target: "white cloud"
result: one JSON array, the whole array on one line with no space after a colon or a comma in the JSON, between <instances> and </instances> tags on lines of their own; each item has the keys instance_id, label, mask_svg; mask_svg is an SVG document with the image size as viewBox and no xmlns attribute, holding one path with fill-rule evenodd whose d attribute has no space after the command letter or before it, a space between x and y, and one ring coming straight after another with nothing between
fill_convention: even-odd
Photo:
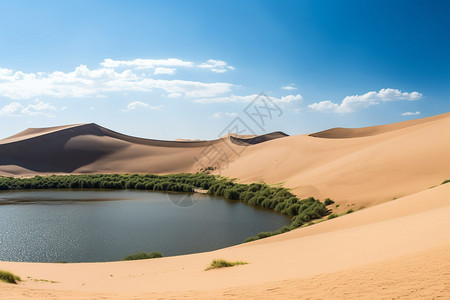
<instances>
[{"instance_id":1,"label":"white cloud","mask_svg":"<svg viewBox=\"0 0 450 300\"><path fill-rule=\"evenodd\" d=\"M18 102L11 102L11 103L4 106L0 111L0 115L14 116L21 115L21 111L23 110L23 105Z\"/></svg>"},{"instance_id":2,"label":"white cloud","mask_svg":"<svg viewBox=\"0 0 450 300\"><path fill-rule=\"evenodd\" d=\"M346 113L353 112L360 108L364 108L386 102L393 101L399 101L403 100L410 101L417 100L422 98L422 94L415 91L410 93L401 91L397 89L382 89L378 92L373 91L366 93L362 95L358 95L348 96L344 98L340 104L332 102L328 100L318 102L308 105L309 109L325 112Z\"/></svg>"},{"instance_id":3,"label":"white cloud","mask_svg":"<svg viewBox=\"0 0 450 300\"><path fill-rule=\"evenodd\" d=\"M200 68L210 69L212 72L217 73L224 73L228 71L229 70L234 70L236 69L232 66L228 65L228 63L224 61L219 60L209 59L208 61L197 66Z\"/></svg>"},{"instance_id":4,"label":"white cloud","mask_svg":"<svg viewBox=\"0 0 450 300\"><path fill-rule=\"evenodd\" d=\"M281 87L281 89L292 91L290 90L297 90L297 88L293 86L295 84L291 84Z\"/></svg>"},{"instance_id":5,"label":"white cloud","mask_svg":"<svg viewBox=\"0 0 450 300\"><path fill-rule=\"evenodd\" d=\"M172 98L178 98L182 96L182 94L180 93L169 93L171 94L167 95L167 97Z\"/></svg>"},{"instance_id":6,"label":"white cloud","mask_svg":"<svg viewBox=\"0 0 450 300\"><path fill-rule=\"evenodd\" d=\"M133 102L132 102L127 105L127 109L129 110L133 110L140 107L148 107L149 105L149 104L139 101L135 101Z\"/></svg>"},{"instance_id":7,"label":"white cloud","mask_svg":"<svg viewBox=\"0 0 450 300\"><path fill-rule=\"evenodd\" d=\"M176 73L176 69L174 68L157 67L154 72L155 75L164 74L172 75Z\"/></svg>"},{"instance_id":8,"label":"white cloud","mask_svg":"<svg viewBox=\"0 0 450 300\"><path fill-rule=\"evenodd\" d=\"M230 117L237 117L238 115L237 113L221 112L217 112L213 114L212 117L213 118Z\"/></svg>"},{"instance_id":9,"label":"white cloud","mask_svg":"<svg viewBox=\"0 0 450 300\"><path fill-rule=\"evenodd\" d=\"M35 104L31 104L24 106L18 102L12 102L4 106L0 111L0 115L11 116L21 116L28 115L26 116L44 115L48 117L54 117L50 112L56 111L57 109L56 107L38 100L36 99Z\"/></svg>"},{"instance_id":10,"label":"white cloud","mask_svg":"<svg viewBox=\"0 0 450 300\"><path fill-rule=\"evenodd\" d=\"M57 109L56 107L38 100L36 100L36 104L30 104L25 107L22 111L23 114L28 115L37 115L44 114L48 116L50 116L49 112L54 111L58 110Z\"/></svg>"},{"instance_id":11,"label":"white cloud","mask_svg":"<svg viewBox=\"0 0 450 300\"><path fill-rule=\"evenodd\" d=\"M133 101L128 104L126 109L120 111L128 112L139 108L142 108L154 110L160 110L164 108L164 105L151 106L147 103L140 101Z\"/></svg>"},{"instance_id":12,"label":"white cloud","mask_svg":"<svg viewBox=\"0 0 450 300\"><path fill-rule=\"evenodd\" d=\"M234 70L235 68L231 66L226 62L221 60L210 59L206 62L197 65L192 62L179 59L175 58L170 58L168 59L143 59L125 60L121 60L105 59L100 65L106 68L123 68L148 69L155 69L155 75L160 74L173 74L177 71L174 67L196 67L210 70L215 73L223 73L229 70Z\"/></svg>"},{"instance_id":13,"label":"white cloud","mask_svg":"<svg viewBox=\"0 0 450 300\"><path fill-rule=\"evenodd\" d=\"M283 103L288 103L296 101L298 101L302 100L302 96L299 94L295 94L297 95L292 95L282 96L282 97L278 99L273 97L271 97L274 102Z\"/></svg>"},{"instance_id":14,"label":"white cloud","mask_svg":"<svg viewBox=\"0 0 450 300\"><path fill-rule=\"evenodd\" d=\"M84 65L79 65L74 71L65 73L65 72L56 71L49 73L40 72L36 73L27 73L0 68L0 96L6 97L12 99L25 99L44 96L59 97L72 97L76 98L96 96L104 97L106 93L123 92L151 92L154 90L163 90L169 94L176 95L180 94L187 97L214 97L230 91L233 85L229 83L225 83L221 82L211 83L183 80L168 80L154 79L145 74L139 74L129 69L118 72L111 68L90 69ZM106 60L103 64L108 65L112 65L112 61Z\"/></svg>"},{"instance_id":15,"label":"white cloud","mask_svg":"<svg viewBox=\"0 0 450 300\"><path fill-rule=\"evenodd\" d=\"M149 69L154 68L159 66L166 67L191 67L195 65L191 62L179 59L173 58L168 59L139 59L123 61L120 60L106 59L101 63L102 66L107 68L130 67L135 67L138 69Z\"/></svg>"},{"instance_id":16,"label":"white cloud","mask_svg":"<svg viewBox=\"0 0 450 300\"><path fill-rule=\"evenodd\" d=\"M308 108L315 110L322 111L337 111L337 110L339 107L339 105L328 100L324 100L326 101L321 101L317 103L315 103L308 105Z\"/></svg>"},{"instance_id":17,"label":"white cloud","mask_svg":"<svg viewBox=\"0 0 450 300\"><path fill-rule=\"evenodd\" d=\"M404 116L410 116L419 115L422 113L419 111L415 111L417 112L405 112L400 115Z\"/></svg>"},{"instance_id":18,"label":"white cloud","mask_svg":"<svg viewBox=\"0 0 450 300\"><path fill-rule=\"evenodd\" d=\"M227 72L227 69L221 68L223 69L212 68L211 71L215 73L223 73Z\"/></svg>"},{"instance_id":19,"label":"white cloud","mask_svg":"<svg viewBox=\"0 0 450 300\"><path fill-rule=\"evenodd\" d=\"M243 96L234 95L219 97L209 98L197 99L193 102L205 104L212 103L227 103L231 102L240 103L247 103L252 101L256 99L259 95L257 94L253 94L249 95ZM294 101L298 101L302 100L302 96L299 94L295 95L291 95L283 96L280 98L273 97L269 97L273 102L278 103L289 103Z\"/></svg>"}]
</instances>

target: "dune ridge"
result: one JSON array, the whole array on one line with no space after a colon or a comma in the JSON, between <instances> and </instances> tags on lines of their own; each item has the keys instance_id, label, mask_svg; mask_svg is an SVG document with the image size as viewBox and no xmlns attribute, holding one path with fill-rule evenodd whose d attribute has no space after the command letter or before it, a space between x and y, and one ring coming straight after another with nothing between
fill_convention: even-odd
<instances>
[{"instance_id":1,"label":"dune ridge","mask_svg":"<svg viewBox=\"0 0 450 300\"><path fill-rule=\"evenodd\" d=\"M240 146L231 143L229 136L209 141L169 141L139 138L125 135L92 123L90 124L80 124L38 129L28 129L20 133L0 141L0 174L26 175L36 173L76 173L117 172L121 173L140 172L165 173L198 171L199 167L197 161L201 156L202 151L209 147L220 147L231 159L236 151L232 149ZM282 136L271 136L271 140Z\"/></svg>"},{"instance_id":2,"label":"dune ridge","mask_svg":"<svg viewBox=\"0 0 450 300\"><path fill-rule=\"evenodd\" d=\"M430 122L436 121L448 117L449 113L424 118L405 121L391 124L358 128L345 128L339 127L326 130L310 134L309 135L314 137L325 138L352 138L370 136L384 133L400 129L425 123Z\"/></svg>"}]
</instances>

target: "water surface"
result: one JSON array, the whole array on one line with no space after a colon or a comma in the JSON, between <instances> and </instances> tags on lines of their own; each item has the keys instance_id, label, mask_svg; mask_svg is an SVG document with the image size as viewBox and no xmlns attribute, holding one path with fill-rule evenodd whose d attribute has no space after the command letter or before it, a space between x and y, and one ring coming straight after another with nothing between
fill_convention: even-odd
<instances>
[{"instance_id":1,"label":"water surface","mask_svg":"<svg viewBox=\"0 0 450 300\"><path fill-rule=\"evenodd\" d=\"M56 262L60 261L77 262L111 261L123 259L126 255L142 251L158 251L168 256L213 250L241 243L244 239L259 232L276 230L290 223L287 218L270 211L251 207L243 203L207 195L197 195L193 206L182 208L172 203L181 203L186 194L171 194L156 192L122 190L78 191L42 190L38 191L0 192L0 260L13 261Z\"/></svg>"}]
</instances>

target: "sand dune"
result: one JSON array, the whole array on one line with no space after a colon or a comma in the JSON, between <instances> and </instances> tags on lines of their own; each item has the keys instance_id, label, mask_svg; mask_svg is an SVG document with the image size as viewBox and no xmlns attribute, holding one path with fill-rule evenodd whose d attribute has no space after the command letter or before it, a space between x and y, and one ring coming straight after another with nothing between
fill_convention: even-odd
<instances>
[{"instance_id":1,"label":"sand dune","mask_svg":"<svg viewBox=\"0 0 450 300\"><path fill-rule=\"evenodd\" d=\"M320 138L304 135L287 137L248 147L237 160L231 162L228 169L222 171L223 175L239 178L247 183L262 180L271 183L281 182L286 186L293 188L295 193L304 197L315 196L321 199L328 197L338 201L343 207L354 204L356 208L373 205L418 192L441 182L450 175L450 114L445 114L417 124L400 128L402 124L393 126L394 130L370 136L344 139Z\"/></svg>"},{"instance_id":2,"label":"sand dune","mask_svg":"<svg viewBox=\"0 0 450 300\"><path fill-rule=\"evenodd\" d=\"M0 298L69 299L109 298L114 299L183 298L283 298L338 299L421 298L450 298L450 184L438 185L450 176L450 113L435 117L361 129L334 129L310 135L286 136L280 132L258 137L229 135L215 141L160 141L130 137L93 124L87 124L28 130L0 141L0 170L1 174L28 175L42 173L140 172L165 173L197 171L202 166L198 162L211 148L218 149L227 156L228 164L215 172L247 182L264 180L269 183L282 183L301 196L331 197L341 206L334 211L341 212L353 208L356 212L331 220L269 238L216 251L144 261L76 264L48 264L0 262L0 269L8 269L27 280L16 286L0 283ZM215 258L248 261L248 265L212 271L203 270ZM32 279L54 280L58 283L36 281Z\"/></svg>"},{"instance_id":3,"label":"sand dune","mask_svg":"<svg viewBox=\"0 0 450 300\"><path fill-rule=\"evenodd\" d=\"M209 147L222 147L230 157L234 146L227 137L211 141L166 141L146 139L128 136L110 130L94 124L82 124L40 129L28 129L23 132L0 141L0 170L3 174L12 173L16 175L27 175L35 173L77 173L110 172L128 173L135 172L145 172L160 173L196 171L200 168L196 160L202 156L202 151Z\"/></svg>"},{"instance_id":4,"label":"sand dune","mask_svg":"<svg viewBox=\"0 0 450 300\"><path fill-rule=\"evenodd\" d=\"M438 120L448 117L449 113L445 114L419 119L410 120L402 122L391 124L376 126L367 127L361 128L334 128L319 132L310 134L310 136L316 137L327 138L350 138L370 136L384 133L400 129Z\"/></svg>"}]
</instances>

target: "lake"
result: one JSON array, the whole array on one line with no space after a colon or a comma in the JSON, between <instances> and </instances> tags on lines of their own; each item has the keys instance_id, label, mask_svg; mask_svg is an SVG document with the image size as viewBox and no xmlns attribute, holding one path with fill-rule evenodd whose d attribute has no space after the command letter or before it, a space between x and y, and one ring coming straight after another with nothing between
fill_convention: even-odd
<instances>
[{"instance_id":1,"label":"lake","mask_svg":"<svg viewBox=\"0 0 450 300\"><path fill-rule=\"evenodd\" d=\"M116 190L84 190L80 191L66 190L25 191L5 192L0 193L0 260L9 261L52 262L64 261L71 262L95 262L120 260L130 254L143 251L148 252L157 251L167 256L209 251L241 243L248 237L263 231L273 231L289 224L289 219L271 211L252 207L238 201L231 201L206 194L197 194L193 195L144 191Z\"/></svg>"}]
</instances>

